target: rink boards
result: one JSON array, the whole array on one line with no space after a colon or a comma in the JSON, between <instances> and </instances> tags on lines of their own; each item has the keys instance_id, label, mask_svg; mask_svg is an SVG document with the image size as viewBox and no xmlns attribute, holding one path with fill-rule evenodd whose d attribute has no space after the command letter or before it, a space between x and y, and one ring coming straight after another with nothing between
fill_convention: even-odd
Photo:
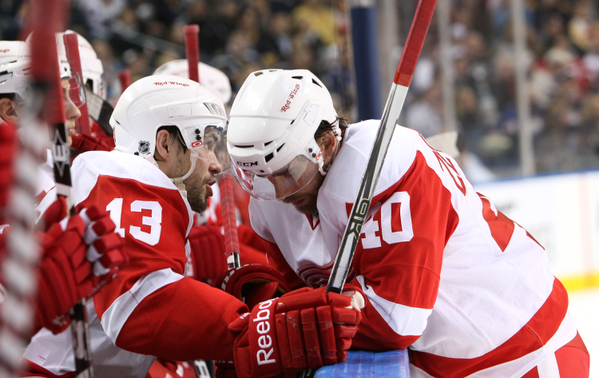
<instances>
[{"instance_id":1,"label":"rink boards","mask_svg":"<svg viewBox=\"0 0 599 378\"><path fill-rule=\"evenodd\" d=\"M367 378L410 378L409 360L407 350L394 350L386 352L352 351L348 352L348 356L346 361L334 365L326 366L317 370L313 378L350 378L354 377Z\"/></svg>"}]
</instances>

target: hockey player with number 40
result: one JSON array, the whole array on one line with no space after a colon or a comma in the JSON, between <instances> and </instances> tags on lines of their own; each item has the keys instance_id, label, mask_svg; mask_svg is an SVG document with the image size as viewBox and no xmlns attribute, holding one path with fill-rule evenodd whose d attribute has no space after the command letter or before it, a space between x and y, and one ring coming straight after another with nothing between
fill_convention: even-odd
<instances>
[{"instance_id":1,"label":"hockey player with number 40","mask_svg":"<svg viewBox=\"0 0 599 378\"><path fill-rule=\"evenodd\" d=\"M361 234L345 289L362 292L366 300L359 329L352 346L367 350L409 349L412 377L589 377L589 355L568 310L568 295L562 284L551 274L546 251L527 231L498 211L487 197L477 192L451 157L430 147L418 132L398 125L393 135ZM251 73L239 91L231 108L228 132L228 147L239 183L253 196L250 203L250 217L253 229L270 244L269 259L291 282L315 288L326 284L380 124L376 119L349 125L337 116L329 92L318 78L307 70L265 70Z\"/></svg>"},{"instance_id":2,"label":"hockey player with number 40","mask_svg":"<svg viewBox=\"0 0 599 378\"><path fill-rule=\"evenodd\" d=\"M88 303L88 310L95 377L144 377L156 357L180 361L203 359L234 361L238 377L271 376L344 361L361 317L359 311L350 307L352 297L312 289L288 293L280 298L261 302L250 312L245 304L225 292L185 276L189 252L187 237L193 222L193 211L200 212L204 210L217 174L221 172L218 147L223 148L222 132L226 124L224 104L217 94L188 79L166 75L154 75L137 80L123 92L110 119L115 131L116 150L112 152L94 151L83 153L75 159L72 170L77 208L93 203L109 211L125 241L124 250L130 258L129 267L124 270ZM57 335L38 332L25 352L30 374L46 376L74 376L74 368L70 332ZM297 360L302 355L309 358Z\"/></svg>"}]
</instances>

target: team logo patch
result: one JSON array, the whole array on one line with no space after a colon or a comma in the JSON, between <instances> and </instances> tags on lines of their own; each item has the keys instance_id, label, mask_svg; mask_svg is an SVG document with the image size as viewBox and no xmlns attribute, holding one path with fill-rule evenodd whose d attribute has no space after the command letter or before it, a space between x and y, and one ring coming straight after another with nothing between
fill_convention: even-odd
<instances>
[{"instance_id":1,"label":"team logo patch","mask_svg":"<svg viewBox=\"0 0 599 378\"><path fill-rule=\"evenodd\" d=\"M144 156L150 153L150 143L147 141L139 141L138 151L140 155Z\"/></svg>"},{"instance_id":2,"label":"team logo patch","mask_svg":"<svg viewBox=\"0 0 599 378\"><path fill-rule=\"evenodd\" d=\"M300 84L296 84L289 94L287 98L284 103L280 109L280 112L284 113L288 110L290 109L292 101L296 96L300 88Z\"/></svg>"}]
</instances>

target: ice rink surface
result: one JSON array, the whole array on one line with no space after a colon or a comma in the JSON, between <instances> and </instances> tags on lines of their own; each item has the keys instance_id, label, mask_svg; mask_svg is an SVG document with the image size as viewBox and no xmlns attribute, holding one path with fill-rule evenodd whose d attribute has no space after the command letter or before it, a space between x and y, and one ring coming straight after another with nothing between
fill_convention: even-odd
<instances>
[{"instance_id":1,"label":"ice rink surface","mask_svg":"<svg viewBox=\"0 0 599 378\"><path fill-rule=\"evenodd\" d=\"M590 378L599 378L599 288L593 289L579 290L573 291L569 293L570 303L570 309L579 330L580 334L588 349L591 356Z\"/></svg>"}]
</instances>

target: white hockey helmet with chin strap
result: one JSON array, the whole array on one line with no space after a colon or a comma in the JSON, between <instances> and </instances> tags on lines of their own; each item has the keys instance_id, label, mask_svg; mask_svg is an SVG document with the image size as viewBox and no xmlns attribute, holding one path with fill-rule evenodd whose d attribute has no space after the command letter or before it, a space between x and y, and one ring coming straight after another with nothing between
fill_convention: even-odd
<instances>
[{"instance_id":1,"label":"white hockey helmet with chin strap","mask_svg":"<svg viewBox=\"0 0 599 378\"><path fill-rule=\"evenodd\" d=\"M319 79L311 71L300 69L298 70L262 70L251 73L240 89L231 108L227 140L227 147L232 160L233 170L241 185L246 191L256 198L268 200L284 198L298 191L310 182L319 171L324 175L322 153L313 136L323 120L333 125L338 119L330 93Z\"/></svg>"},{"instance_id":2,"label":"white hockey helmet with chin strap","mask_svg":"<svg viewBox=\"0 0 599 378\"><path fill-rule=\"evenodd\" d=\"M116 105L110 119L110 125L114 128L115 150L141 156L156 164L153 158L156 145L156 136L159 129L164 126L176 126L179 130L185 146L192 151L191 158L192 165L189 171L183 176L171 179L184 195L186 194L182 181L189 177L194 169L197 158L213 162L218 159L220 164L224 163L222 156L225 149L223 137L227 121L223 103L220 97L214 92L192 80L170 75L151 75L138 80L132 84L123 92Z\"/></svg>"},{"instance_id":3,"label":"white hockey helmet with chin strap","mask_svg":"<svg viewBox=\"0 0 599 378\"><path fill-rule=\"evenodd\" d=\"M210 89L219 94L225 104L228 103L232 95L232 91L230 81L225 73L209 65L199 61L198 65L200 84ZM189 67L187 59L176 59L163 64L154 71L153 75L164 74L172 75L189 78Z\"/></svg>"}]
</instances>

